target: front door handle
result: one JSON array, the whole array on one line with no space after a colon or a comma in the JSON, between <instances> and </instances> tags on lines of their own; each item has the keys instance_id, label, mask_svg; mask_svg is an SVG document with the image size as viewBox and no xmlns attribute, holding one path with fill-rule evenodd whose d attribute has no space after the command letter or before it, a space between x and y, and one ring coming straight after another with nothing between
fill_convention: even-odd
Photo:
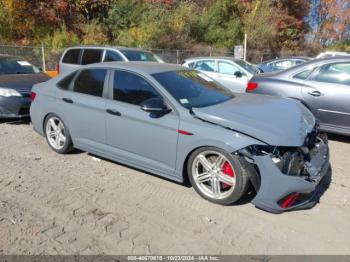
<instances>
[{"instance_id":1,"label":"front door handle","mask_svg":"<svg viewBox=\"0 0 350 262\"><path fill-rule=\"evenodd\" d=\"M121 116L121 113L119 111L111 109L107 109L106 112L113 115L117 116Z\"/></svg>"},{"instance_id":2,"label":"front door handle","mask_svg":"<svg viewBox=\"0 0 350 262\"><path fill-rule=\"evenodd\" d=\"M71 103L72 105L73 101L74 100L67 98L62 98L63 101L67 103Z\"/></svg>"},{"instance_id":3,"label":"front door handle","mask_svg":"<svg viewBox=\"0 0 350 262\"><path fill-rule=\"evenodd\" d=\"M320 96L323 94L319 91L314 91L307 93L311 95L314 96Z\"/></svg>"}]
</instances>

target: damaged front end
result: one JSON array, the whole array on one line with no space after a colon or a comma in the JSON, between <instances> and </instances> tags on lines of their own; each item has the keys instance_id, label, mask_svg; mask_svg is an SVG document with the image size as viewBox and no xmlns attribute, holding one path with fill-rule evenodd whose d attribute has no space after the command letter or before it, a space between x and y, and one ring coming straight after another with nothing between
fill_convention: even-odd
<instances>
[{"instance_id":1,"label":"damaged front end","mask_svg":"<svg viewBox=\"0 0 350 262\"><path fill-rule=\"evenodd\" d=\"M251 180L257 192L255 198L251 201L255 206L264 210L275 213L280 213L286 210L307 208L311 207L315 204L318 185L329 169L329 150L326 135L320 134L316 126L313 131L306 137L304 145L300 147L290 147L268 146L255 145L242 149L238 153L245 157L246 160L252 164L256 171Z\"/></svg>"}]
</instances>

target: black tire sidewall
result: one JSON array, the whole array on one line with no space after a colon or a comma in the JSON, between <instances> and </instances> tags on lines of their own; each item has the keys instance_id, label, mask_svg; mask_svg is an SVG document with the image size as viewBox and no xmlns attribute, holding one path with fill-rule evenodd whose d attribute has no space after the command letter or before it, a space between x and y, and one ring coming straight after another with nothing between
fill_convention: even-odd
<instances>
[{"instance_id":1,"label":"black tire sidewall","mask_svg":"<svg viewBox=\"0 0 350 262\"><path fill-rule=\"evenodd\" d=\"M62 154L63 154L67 153L71 151L73 147L71 137L68 129L66 125L62 119L58 116L55 114L51 113L45 118L44 127L44 132L46 140L51 149L57 153ZM66 141L64 147L59 150L58 150L52 146L48 139L47 132L47 123L49 120L49 119L53 117L58 118L62 123L64 127L65 131Z\"/></svg>"},{"instance_id":2,"label":"black tire sidewall","mask_svg":"<svg viewBox=\"0 0 350 262\"><path fill-rule=\"evenodd\" d=\"M209 147L202 147L194 151L190 156L187 165L187 173L191 184L195 190L200 196L209 201L217 204L226 205L230 205L239 200L246 191L248 179L243 169L243 166L238 156L237 157L226 152L226 151L216 147L207 146ZM194 160L197 155L205 151L215 151L225 156L232 166L235 172L236 184L234 189L232 193L225 198L221 199L215 199L208 196L201 192L194 180L192 172L192 165Z\"/></svg>"}]
</instances>

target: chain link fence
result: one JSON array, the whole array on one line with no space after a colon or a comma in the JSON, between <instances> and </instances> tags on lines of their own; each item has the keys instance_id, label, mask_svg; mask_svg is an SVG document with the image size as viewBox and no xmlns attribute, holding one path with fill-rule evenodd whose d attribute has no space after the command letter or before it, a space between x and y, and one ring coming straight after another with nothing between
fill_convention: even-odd
<instances>
[{"instance_id":1,"label":"chain link fence","mask_svg":"<svg viewBox=\"0 0 350 262\"><path fill-rule=\"evenodd\" d=\"M38 47L28 46L0 45L0 55L8 55L17 56L29 61L36 66L48 71L55 70L61 55L65 48ZM207 48L199 48L191 50L184 50L154 49L148 49L159 56L166 62L179 64L183 63L186 58L202 56L229 56L233 57L234 53L226 50L214 49L209 47ZM309 56L306 51L282 51L278 53L272 53L267 50L251 50L247 49L247 60L252 63L258 64L265 60L272 59L278 57L301 56Z\"/></svg>"}]
</instances>

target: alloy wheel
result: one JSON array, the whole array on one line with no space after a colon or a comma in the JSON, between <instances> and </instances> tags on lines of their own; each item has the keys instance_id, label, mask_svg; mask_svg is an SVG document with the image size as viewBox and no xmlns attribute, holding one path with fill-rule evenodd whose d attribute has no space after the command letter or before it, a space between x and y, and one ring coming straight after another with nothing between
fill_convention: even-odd
<instances>
[{"instance_id":1,"label":"alloy wheel","mask_svg":"<svg viewBox=\"0 0 350 262\"><path fill-rule=\"evenodd\" d=\"M234 191L236 183L236 179L234 170L232 165L226 157L222 154L218 152L214 151L204 151L197 155L194 160L192 166L192 172L194 181L201 192L211 198L218 199L222 199L230 195Z\"/></svg>"},{"instance_id":2,"label":"alloy wheel","mask_svg":"<svg viewBox=\"0 0 350 262\"><path fill-rule=\"evenodd\" d=\"M56 117L52 117L47 121L46 128L46 135L49 142L52 147L57 150L61 150L65 145L66 141L65 129L64 125L60 119Z\"/></svg>"}]
</instances>

